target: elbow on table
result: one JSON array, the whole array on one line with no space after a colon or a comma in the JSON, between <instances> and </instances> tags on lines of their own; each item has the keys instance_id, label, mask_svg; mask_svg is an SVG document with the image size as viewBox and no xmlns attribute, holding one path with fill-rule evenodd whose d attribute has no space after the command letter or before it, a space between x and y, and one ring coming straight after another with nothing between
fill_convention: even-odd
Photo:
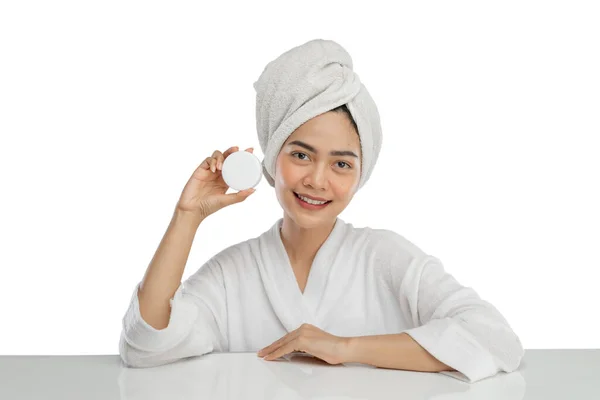
<instances>
[{"instance_id":1,"label":"elbow on table","mask_svg":"<svg viewBox=\"0 0 600 400\"><path fill-rule=\"evenodd\" d=\"M167 356L166 352L155 353L138 350L130 345L125 339L123 334L120 339L119 348L119 355L124 365L130 368L148 368L168 364L177 361L179 358L169 357Z\"/></svg>"},{"instance_id":2,"label":"elbow on table","mask_svg":"<svg viewBox=\"0 0 600 400\"><path fill-rule=\"evenodd\" d=\"M182 359L199 356L213 352L215 349L213 344L206 337L197 337L190 335L174 346L160 351L149 351L141 350L128 343L122 332L119 344L119 355L125 366L137 368L143 368L154 367L172 363Z\"/></svg>"},{"instance_id":3,"label":"elbow on table","mask_svg":"<svg viewBox=\"0 0 600 400\"><path fill-rule=\"evenodd\" d=\"M520 366L525 353L525 350L518 336L511 332L493 346L489 348L489 350L494 359L497 370L509 373L516 371Z\"/></svg>"},{"instance_id":4,"label":"elbow on table","mask_svg":"<svg viewBox=\"0 0 600 400\"><path fill-rule=\"evenodd\" d=\"M513 346L511 352L510 350L511 357L508 357L506 364L507 368L507 372L512 372L518 369L520 365L525 354L525 350L519 337L514 333L513 342Z\"/></svg>"},{"instance_id":5,"label":"elbow on table","mask_svg":"<svg viewBox=\"0 0 600 400\"><path fill-rule=\"evenodd\" d=\"M124 366L130 368L141 368L150 367L153 365L148 365L140 361L141 359L136 357L131 354L129 345L119 352L120 358Z\"/></svg>"}]
</instances>

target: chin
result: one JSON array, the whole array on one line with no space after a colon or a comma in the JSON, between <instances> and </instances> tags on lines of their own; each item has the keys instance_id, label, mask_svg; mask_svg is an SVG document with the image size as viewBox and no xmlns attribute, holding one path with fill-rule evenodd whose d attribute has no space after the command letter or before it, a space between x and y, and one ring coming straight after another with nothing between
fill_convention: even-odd
<instances>
[{"instance_id":1,"label":"chin","mask_svg":"<svg viewBox=\"0 0 600 400\"><path fill-rule=\"evenodd\" d=\"M301 213L295 212L287 213L293 221L300 227L306 229L311 229L317 227L321 225L329 219L320 218L316 218L311 216L304 215Z\"/></svg>"},{"instance_id":2,"label":"chin","mask_svg":"<svg viewBox=\"0 0 600 400\"><path fill-rule=\"evenodd\" d=\"M288 196L286 196L286 206L285 208L289 217L300 227L307 229L317 227L323 224L327 224L335 220L339 214L335 208L335 201L334 201L321 210L311 210L303 208L299 203L292 190L290 191Z\"/></svg>"}]
</instances>

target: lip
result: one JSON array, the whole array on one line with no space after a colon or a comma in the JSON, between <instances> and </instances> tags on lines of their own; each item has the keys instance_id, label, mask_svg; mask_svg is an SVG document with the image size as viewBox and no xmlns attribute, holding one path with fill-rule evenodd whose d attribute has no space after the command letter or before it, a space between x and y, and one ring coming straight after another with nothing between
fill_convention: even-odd
<instances>
[{"instance_id":1,"label":"lip","mask_svg":"<svg viewBox=\"0 0 600 400\"><path fill-rule=\"evenodd\" d=\"M295 192L293 192L304 197L306 197L313 200L320 201L329 201L329 200L324 198L312 196L306 194Z\"/></svg>"},{"instance_id":2,"label":"lip","mask_svg":"<svg viewBox=\"0 0 600 400\"><path fill-rule=\"evenodd\" d=\"M305 209L310 210L320 210L328 206L331 202L330 200L326 203L320 205L316 205L308 203L299 198L295 193L294 197L299 206Z\"/></svg>"}]
</instances>

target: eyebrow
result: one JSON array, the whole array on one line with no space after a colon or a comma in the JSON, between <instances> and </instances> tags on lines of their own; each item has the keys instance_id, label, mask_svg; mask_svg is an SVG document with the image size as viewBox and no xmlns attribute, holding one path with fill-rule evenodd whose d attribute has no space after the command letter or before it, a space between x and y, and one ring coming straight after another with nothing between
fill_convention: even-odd
<instances>
[{"instance_id":1,"label":"eyebrow","mask_svg":"<svg viewBox=\"0 0 600 400\"><path fill-rule=\"evenodd\" d=\"M316 154L318 154L317 150L312 146L308 144L298 140L295 140L291 142L287 145L297 145L306 149ZM341 151L337 150L338 151L331 151L329 154L333 156L351 156L357 158L359 157L353 152L348 150Z\"/></svg>"}]
</instances>

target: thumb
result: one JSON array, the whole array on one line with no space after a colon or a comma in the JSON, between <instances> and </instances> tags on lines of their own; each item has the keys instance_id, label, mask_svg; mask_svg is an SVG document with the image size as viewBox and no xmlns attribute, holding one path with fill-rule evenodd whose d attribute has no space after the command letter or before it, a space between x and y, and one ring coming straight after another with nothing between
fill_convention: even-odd
<instances>
[{"instance_id":1,"label":"thumb","mask_svg":"<svg viewBox=\"0 0 600 400\"><path fill-rule=\"evenodd\" d=\"M227 205L238 203L243 201L256 191L255 189L251 188L234 193L226 194L224 199L224 203Z\"/></svg>"}]
</instances>

